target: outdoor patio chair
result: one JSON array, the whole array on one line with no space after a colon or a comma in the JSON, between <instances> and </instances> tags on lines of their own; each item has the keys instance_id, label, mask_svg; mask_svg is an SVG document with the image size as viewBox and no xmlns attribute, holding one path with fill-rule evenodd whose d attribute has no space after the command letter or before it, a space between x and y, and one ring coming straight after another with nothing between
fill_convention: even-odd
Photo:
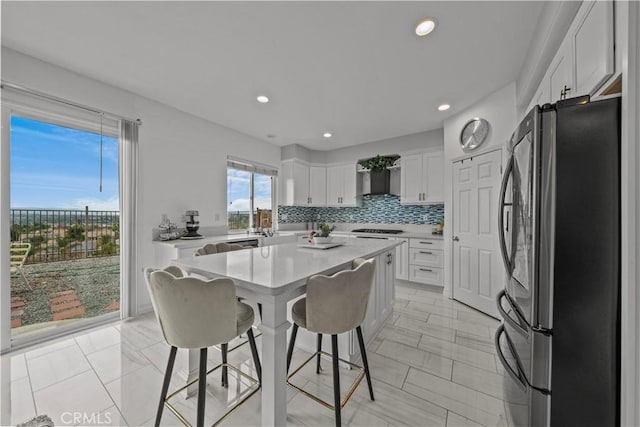
<instances>
[{"instance_id":1,"label":"outdoor patio chair","mask_svg":"<svg viewBox=\"0 0 640 427\"><path fill-rule=\"evenodd\" d=\"M10 270L11 274L18 273L20 274L24 281L28 290L32 290L30 285L24 274L23 268L22 268L28 256L31 249L31 243L11 243L10 254Z\"/></svg>"}]
</instances>

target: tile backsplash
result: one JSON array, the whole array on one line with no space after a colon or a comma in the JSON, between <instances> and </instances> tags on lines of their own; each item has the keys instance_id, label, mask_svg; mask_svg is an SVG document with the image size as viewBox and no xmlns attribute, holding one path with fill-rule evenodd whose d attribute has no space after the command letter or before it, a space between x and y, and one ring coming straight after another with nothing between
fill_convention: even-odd
<instances>
[{"instance_id":1,"label":"tile backsplash","mask_svg":"<svg viewBox=\"0 0 640 427\"><path fill-rule=\"evenodd\" d=\"M332 223L369 223L392 224L426 224L437 225L444 220L444 205L428 205L424 206L410 205L400 205L400 196L390 195L367 195L362 197L362 207L343 207L339 208L325 207L278 206L278 213L279 223L300 223L315 220Z\"/></svg>"}]
</instances>

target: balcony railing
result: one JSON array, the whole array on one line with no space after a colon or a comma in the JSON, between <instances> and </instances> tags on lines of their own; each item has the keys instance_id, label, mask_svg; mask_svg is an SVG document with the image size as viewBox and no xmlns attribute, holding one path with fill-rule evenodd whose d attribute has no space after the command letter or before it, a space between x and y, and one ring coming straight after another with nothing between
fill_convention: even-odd
<instances>
[{"instance_id":1,"label":"balcony railing","mask_svg":"<svg viewBox=\"0 0 640 427\"><path fill-rule=\"evenodd\" d=\"M92 257L118 255L120 251L119 232L120 211L111 211L91 210L87 207L83 210L41 209L11 209L10 213L12 242L29 242L32 247L26 263L38 263Z\"/></svg>"},{"instance_id":2,"label":"balcony railing","mask_svg":"<svg viewBox=\"0 0 640 427\"><path fill-rule=\"evenodd\" d=\"M247 230L250 226L250 211L228 211L228 230ZM253 221L254 227L268 228L272 228L272 214L271 210L259 209L255 212L253 212Z\"/></svg>"}]
</instances>

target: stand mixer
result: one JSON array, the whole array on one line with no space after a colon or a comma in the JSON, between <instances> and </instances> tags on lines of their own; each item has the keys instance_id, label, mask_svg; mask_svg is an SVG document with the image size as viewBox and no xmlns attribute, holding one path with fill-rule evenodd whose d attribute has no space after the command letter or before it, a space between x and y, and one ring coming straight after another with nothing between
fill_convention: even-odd
<instances>
[{"instance_id":1,"label":"stand mixer","mask_svg":"<svg viewBox=\"0 0 640 427\"><path fill-rule=\"evenodd\" d=\"M203 238L204 237L196 232L199 228L199 221L195 220L195 217L199 216L199 212L196 210L186 210L186 216L190 218L186 222L186 226L187 234L182 238L193 239Z\"/></svg>"}]
</instances>

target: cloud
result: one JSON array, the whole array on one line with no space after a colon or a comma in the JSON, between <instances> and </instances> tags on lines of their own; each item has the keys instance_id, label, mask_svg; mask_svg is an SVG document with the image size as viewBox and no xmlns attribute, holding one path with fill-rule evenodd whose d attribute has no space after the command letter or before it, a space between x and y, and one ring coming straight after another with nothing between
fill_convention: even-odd
<instances>
[{"instance_id":1,"label":"cloud","mask_svg":"<svg viewBox=\"0 0 640 427\"><path fill-rule=\"evenodd\" d=\"M228 212L243 211L248 212L250 208L250 200L247 198L239 198L231 201L227 208ZM271 209L271 198L256 197L254 201L254 208L265 209Z\"/></svg>"},{"instance_id":2,"label":"cloud","mask_svg":"<svg viewBox=\"0 0 640 427\"><path fill-rule=\"evenodd\" d=\"M250 207L250 202L248 198L240 198L234 200L230 202L228 207L227 210L231 212L232 211L249 211Z\"/></svg>"},{"instance_id":3,"label":"cloud","mask_svg":"<svg viewBox=\"0 0 640 427\"><path fill-rule=\"evenodd\" d=\"M83 209L87 206L89 207L89 210L118 211L119 211L119 196L115 196L106 199L94 198L83 198L75 199L71 204L73 205L68 208Z\"/></svg>"}]
</instances>

